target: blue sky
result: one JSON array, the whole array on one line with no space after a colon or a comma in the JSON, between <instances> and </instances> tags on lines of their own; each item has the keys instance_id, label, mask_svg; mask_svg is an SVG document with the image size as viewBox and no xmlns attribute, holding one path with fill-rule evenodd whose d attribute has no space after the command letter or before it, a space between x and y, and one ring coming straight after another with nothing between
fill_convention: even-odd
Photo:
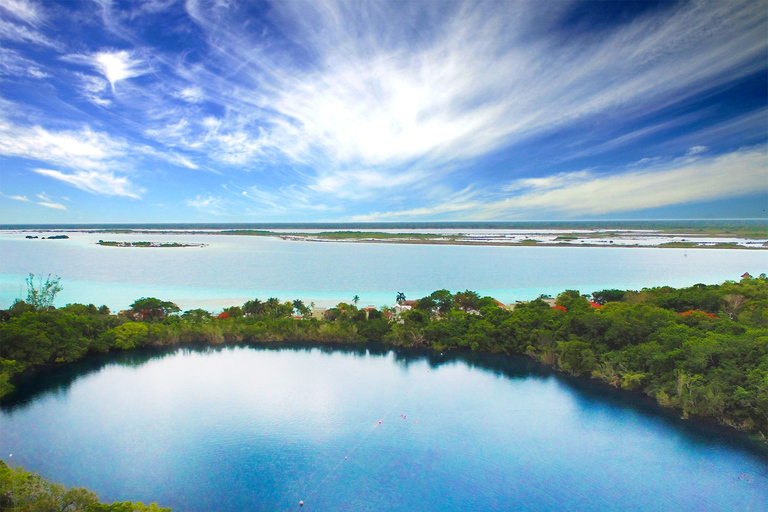
<instances>
[{"instance_id":1,"label":"blue sky","mask_svg":"<svg viewBox=\"0 0 768 512\"><path fill-rule=\"evenodd\" d=\"M539 220L766 217L768 199L768 7L761 1L608 2L532 1L481 2L316 0L304 2L187 1L153 0L130 2L0 0L0 204L3 223Z\"/></svg>"}]
</instances>

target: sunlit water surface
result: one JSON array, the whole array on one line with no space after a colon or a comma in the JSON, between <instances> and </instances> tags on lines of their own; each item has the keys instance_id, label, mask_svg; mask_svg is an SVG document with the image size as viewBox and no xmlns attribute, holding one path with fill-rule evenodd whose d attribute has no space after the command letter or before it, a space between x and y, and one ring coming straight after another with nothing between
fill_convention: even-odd
<instances>
[{"instance_id":1,"label":"sunlit water surface","mask_svg":"<svg viewBox=\"0 0 768 512\"><path fill-rule=\"evenodd\" d=\"M64 289L57 300L57 305L75 302L105 304L114 310L124 309L139 297L152 296L175 302L183 309L203 308L215 310L257 298L277 297L283 300L298 299L324 307L359 295L361 306L392 305L399 290L412 300L444 288L454 292L469 289L505 302L534 299L541 294L557 294L568 288L588 293L608 288L635 289L653 286L689 286L697 283L716 284L728 279L738 280L745 271L757 276L768 269L768 252L755 250L551 247L499 247L284 241L278 238L218 235L69 233L70 240L26 240L23 234L0 234L0 307L7 308L15 299L27 297L24 279L29 273L59 275ZM100 240L205 243L206 247L174 248L121 248L95 245Z\"/></svg>"},{"instance_id":2,"label":"sunlit water surface","mask_svg":"<svg viewBox=\"0 0 768 512\"><path fill-rule=\"evenodd\" d=\"M25 383L26 393L4 403L0 417L0 454L55 481L94 489L102 499L156 501L179 512L296 510L301 499L305 510L394 511L473 511L524 510L547 511L767 511L768 474L766 453L735 434L683 420L637 397L589 381L558 376L522 357L396 352L374 346L328 350L306 345L269 348L178 349L110 355L75 364Z\"/></svg>"}]
</instances>

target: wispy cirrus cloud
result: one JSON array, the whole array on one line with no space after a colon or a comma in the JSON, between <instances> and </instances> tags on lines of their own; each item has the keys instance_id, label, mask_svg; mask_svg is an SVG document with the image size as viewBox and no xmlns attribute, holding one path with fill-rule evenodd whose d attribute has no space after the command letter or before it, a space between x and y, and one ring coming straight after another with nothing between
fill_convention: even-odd
<instances>
[{"instance_id":1,"label":"wispy cirrus cloud","mask_svg":"<svg viewBox=\"0 0 768 512\"><path fill-rule=\"evenodd\" d=\"M620 183L672 180L686 158L700 166L727 153L746 158L738 147L765 144L765 109L753 84L766 69L768 13L762 4L747 0L634 4L591 4L578 0L499 2L404 2L323 0L297 3L268 0L257 10L252 3L188 0L183 3L161 0L130 4L96 0L96 16L88 11L88 28L72 23L73 30L50 31L51 24L86 18L82 8L48 8L48 4L6 0L4 11L12 60L0 58L0 70L14 87L0 103L11 105L27 93L32 99L12 117L14 124L0 120L0 153L43 162L48 177L93 193L137 197L142 189L133 182L156 173L179 181L191 210L220 214L269 216L322 211L345 217L498 218L528 214L533 207L554 216L599 215L585 206L548 207L555 197L577 206L582 200L566 201L567 192L600 194L600 185L620 192ZM729 172L720 166L702 178L709 188L694 187L675 204L706 200L717 187L729 198L745 192L722 183ZM32 37L55 37L69 45L57 53ZM642 189L626 205L655 204ZM28 87L29 78L45 78L45 93ZM612 19L601 11L617 10L630 14ZM658 192L659 202L672 201L666 191ZM573 22L574 11L588 17ZM184 173L203 170L193 180ZM684 155L672 163L667 155Z\"/></svg>"},{"instance_id":2,"label":"wispy cirrus cloud","mask_svg":"<svg viewBox=\"0 0 768 512\"><path fill-rule=\"evenodd\" d=\"M189 0L186 11L203 31L213 51L205 69L179 66L176 73L208 84L211 99L240 114L217 118L215 131L185 111L172 126L184 125L184 131L150 130L148 134L193 150L208 150L229 164L245 164L278 152L317 170L312 188L332 194L363 188L364 176L385 173L388 181L407 180L417 166L424 180L435 180L432 170L448 162L467 161L534 136L619 107L625 116L639 116L754 71L767 45L763 35L765 12L752 2L703 2L683 4L598 33L573 33L567 42L551 26L571 8L568 2L548 4L548 16L541 16L537 2L479 4L418 4L401 13L402 4L367 3L352 11L344 3L328 0L310 5L287 3L274 4L270 25L290 30L292 38L277 45L265 25L263 32L237 22L241 14L236 5ZM663 124L614 140L612 147L670 127ZM426 19L431 21L414 40L411 23ZM227 67L238 72L224 75L215 71ZM370 191L377 189L377 180L368 180Z\"/></svg>"},{"instance_id":3,"label":"wispy cirrus cloud","mask_svg":"<svg viewBox=\"0 0 768 512\"><path fill-rule=\"evenodd\" d=\"M125 50L112 50L108 51L101 51L90 54L71 54L61 58L65 61L92 67L99 71L108 81L113 92L115 91L115 84L120 81L140 76L150 71L146 62L136 55L136 52Z\"/></svg>"},{"instance_id":4,"label":"wispy cirrus cloud","mask_svg":"<svg viewBox=\"0 0 768 512\"><path fill-rule=\"evenodd\" d=\"M0 48L0 78L4 75L9 76L28 77L38 79L48 78L52 75L43 70L39 64L22 56L19 52L5 48Z\"/></svg>"},{"instance_id":5,"label":"wispy cirrus cloud","mask_svg":"<svg viewBox=\"0 0 768 512\"><path fill-rule=\"evenodd\" d=\"M581 171L553 175L542 178L517 180L502 187L508 196L502 199L485 196L479 200L458 201L452 200L424 207L354 217L356 221L414 220L455 213L477 220L490 220L507 218L538 219L562 216L580 218L591 217L754 194L768 194L768 182L765 171L768 167L768 148L760 147L739 150L726 154L706 158L684 157L665 164L656 164L646 168L610 174Z\"/></svg>"},{"instance_id":6,"label":"wispy cirrus cloud","mask_svg":"<svg viewBox=\"0 0 768 512\"><path fill-rule=\"evenodd\" d=\"M30 202L30 200L27 196L13 195L9 195L2 193L0 193L0 195L9 199L26 202Z\"/></svg>"},{"instance_id":7,"label":"wispy cirrus cloud","mask_svg":"<svg viewBox=\"0 0 768 512\"><path fill-rule=\"evenodd\" d=\"M61 50L63 45L45 36L40 29L47 18L42 7L35 3L23 0L0 0L0 13L5 14L6 18L0 17L0 39L20 43L27 43L46 48Z\"/></svg>"},{"instance_id":8,"label":"wispy cirrus cloud","mask_svg":"<svg viewBox=\"0 0 768 512\"><path fill-rule=\"evenodd\" d=\"M63 166L99 170L106 170L111 162L127 154L128 147L125 142L113 138L106 134L95 131L86 126L79 130L52 131L39 126L25 127L0 118L0 154L50 162Z\"/></svg>"},{"instance_id":9,"label":"wispy cirrus cloud","mask_svg":"<svg viewBox=\"0 0 768 512\"><path fill-rule=\"evenodd\" d=\"M71 173L65 173L60 171L48 169L37 168L32 170L39 174L53 178L70 184L80 189L91 193L116 196L124 196L128 197L139 198L142 190L134 185L125 177L119 177L110 172L86 171L75 171Z\"/></svg>"},{"instance_id":10,"label":"wispy cirrus cloud","mask_svg":"<svg viewBox=\"0 0 768 512\"><path fill-rule=\"evenodd\" d=\"M25 0L0 0L0 10L8 14L18 20L31 25L38 25L43 21L44 17L40 6L32 2Z\"/></svg>"},{"instance_id":11,"label":"wispy cirrus cloud","mask_svg":"<svg viewBox=\"0 0 768 512\"><path fill-rule=\"evenodd\" d=\"M65 210L67 209L65 205L59 203L55 203L54 200L44 193L37 194L37 196L40 201L36 202L36 204L52 209Z\"/></svg>"}]
</instances>

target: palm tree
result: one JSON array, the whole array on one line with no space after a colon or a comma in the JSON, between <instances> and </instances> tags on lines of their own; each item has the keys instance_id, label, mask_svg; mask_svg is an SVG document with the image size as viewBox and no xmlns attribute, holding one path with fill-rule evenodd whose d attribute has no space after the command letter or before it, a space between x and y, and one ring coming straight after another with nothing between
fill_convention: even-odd
<instances>
[{"instance_id":1,"label":"palm tree","mask_svg":"<svg viewBox=\"0 0 768 512\"><path fill-rule=\"evenodd\" d=\"M398 292L396 296L396 301L398 304L402 304L406 299L406 297L404 293L402 292Z\"/></svg>"},{"instance_id":2,"label":"palm tree","mask_svg":"<svg viewBox=\"0 0 768 512\"><path fill-rule=\"evenodd\" d=\"M358 295L355 295L353 298L353 302L356 308L360 299Z\"/></svg>"}]
</instances>

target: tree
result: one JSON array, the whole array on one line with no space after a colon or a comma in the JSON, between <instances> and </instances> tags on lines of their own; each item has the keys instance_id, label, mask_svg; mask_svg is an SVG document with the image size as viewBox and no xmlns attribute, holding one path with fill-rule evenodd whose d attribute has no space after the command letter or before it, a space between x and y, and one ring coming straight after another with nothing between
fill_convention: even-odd
<instances>
[{"instance_id":1,"label":"tree","mask_svg":"<svg viewBox=\"0 0 768 512\"><path fill-rule=\"evenodd\" d=\"M52 307L57 293L63 290L59 283L61 278L58 276L53 277L49 274L44 283L42 277L39 278L39 286L36 286L34 281L35 275L31 272L26 280L28 293L26 302L39 310L47 309Z\"/></svg>"},{"instance_id":2,"label":"tree","mask_svg":"<svg viewBox=\"0 0 768 512\"><path fill-rule=\"evenodd\" d=\"M301 316L305 316L309 314L309 309L304 305L303 301L297 299L292 302L292 304L293 308L296 314Z\"/></svg>"},{"instance_id":3,"label":"tree","mask_svg":"<svg viewBox=\"0 0 768 512\"><path fill-rule=\"evenodd\" d=\"M441 315L448 313L451 309L453 305L454 299L452 295L449 290L441 289L443 290L438 290L432 293L430 296L435 302L437 309Z\"/></svg>"},{"instance_id":4,"label":"tree","mask_svg":"<svg viewBox=\"0 0 768 512\"><path fill-rule=\"evenodd\" d=\"M200 309L196 309L187 311L182 314L182 318L194 324L203 322L211 319L212 317L211 313L206 310Z\"/></svg>"},{"instance_id":5,"label":"tree","mask_svg":"<svg viewBox=\"0 0 768 512\"><path fill-rule=\"evenodd\" d=\"M406 297L404 293L402 292L397 292L396 298L396 302L399 304L401 304L405 302L406 301Z\"/></svg>"},{"instance_id":6,"label":"tree","mask_svg":"<svg viewBox=\"0 0 768 512\"><path fill-rule=\"evenodd\" d=\"M604 305L608 302L619 302L623 301L626 292L621 290L613 289L608 289L592 293L592 298L595 303L602 305Z\"/></svg>"},{"instance_id":7,"label":"tree","mask_svg":"<svg viewBox=\"0 0 768 512\"><path fill-rule=\"evenodd\" d=\"M459 292L455 294L454 299L455 304L459 307L465 311L475 310L478 309L478 304L480 300L479 296L476 292L465 290L465 292Z\"/></svg>"},{"instance_id":8,"label":"tree","mask_svg":"<svg viewBox=\"0 0 768 512\"><path fill-rule=\"evenodd\" d=\"M360 299L358 295L355 295L353 298L353 302L356 308Z\"/></svg>"},{"instance_id":9,"label":"tree","mask_svg":"<svg viewBox=\"0 0 768 512\"><path fill-rule=\"evenodd\" d=\"M247 301L242 308L243 314L247 317L254 316L264 313L265 305L257 298L251 301Z\"/></svg>"},{"instance_id":10,"label":"tree","mask_svg":"<svg viewBox=\"0 0 768 512\"><path fill-rule=\"evenodd\" d=\"M139 315L139 318L143 320L161 320L169 314L179 312L180 308L175 303L167 301L162 301L156 298L142 298L135 301L131 306L132 313Z\"/></svg>"}]
</instances>

